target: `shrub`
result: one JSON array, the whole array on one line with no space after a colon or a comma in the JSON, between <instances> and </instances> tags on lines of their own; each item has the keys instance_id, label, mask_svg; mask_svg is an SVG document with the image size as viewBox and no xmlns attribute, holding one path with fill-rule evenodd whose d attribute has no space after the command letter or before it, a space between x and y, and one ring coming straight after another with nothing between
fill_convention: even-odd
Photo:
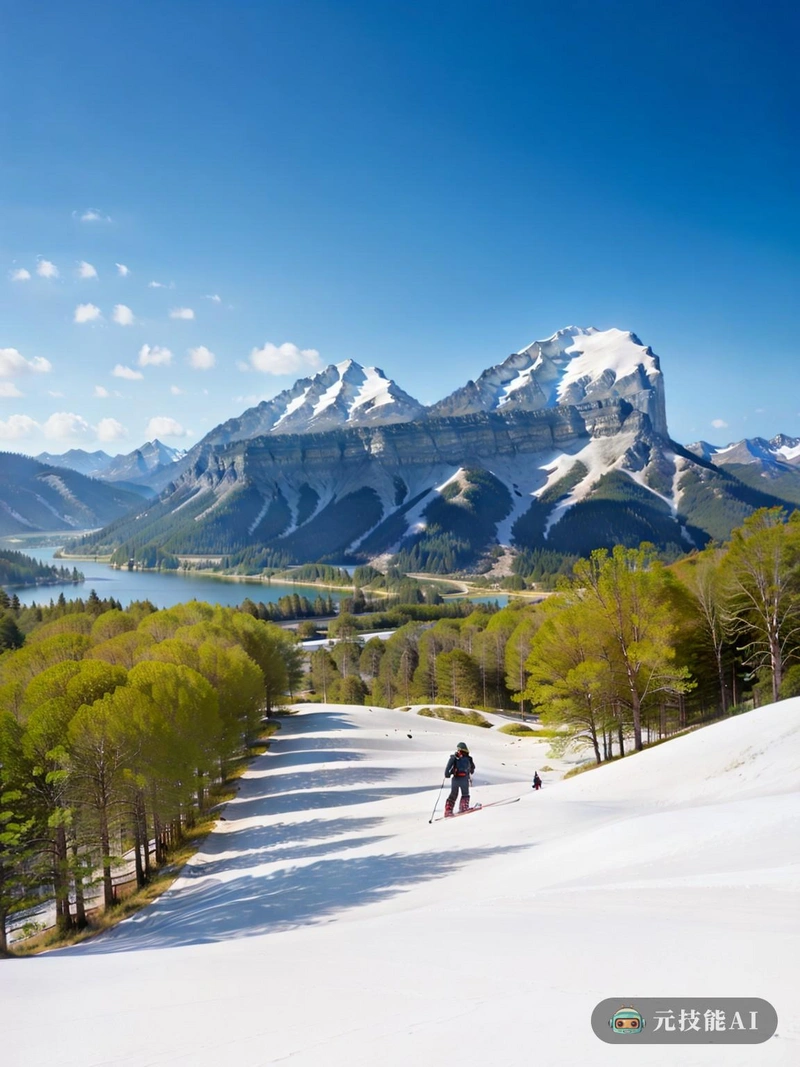
<instances>
[{"instance_id":1,"label":"shrub","mask_svg":"<svg viewBox=\"0 0 800 1067\"><path fill-rule=\"evenodd\" d=\"M451 707L436 706L423 708L418 711L419 715L461 724L487 728L491 728L492 724L476 711L467 711Z\"/></svg>"}]
</instances>

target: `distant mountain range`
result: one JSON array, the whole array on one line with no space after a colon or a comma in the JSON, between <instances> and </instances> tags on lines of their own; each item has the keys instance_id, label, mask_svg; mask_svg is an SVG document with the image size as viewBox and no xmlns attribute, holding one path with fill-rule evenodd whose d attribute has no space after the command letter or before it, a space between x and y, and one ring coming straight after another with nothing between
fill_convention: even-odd
<instances>
[{"instance_id":1,"label":"distant mountain range","mask_svg":"<svg viewBox=\"0 0 800 1067\"><path fill-rule=\"evenodd\" d=\"M672 555L723 537L757 507L795 502L790 482L800 471L789 459L790 439L774 438L779 479L765 477L754 464L720 462L727 452L705 445L683 448L668 437L663 375L658 357L630 331L570 327L521 349L427 409L376 368L364 368L350 360L330 367L215 428L186 454L136 477L162 491L158 500L139 507L84 542L95 551L213 553L238 561L282 564L318 560L369 559L390 554L405 568L448 572L473 565L495 543L510 546L534 568L543 554L582 554L598 546L650 540Z\"/></svg>"},{"instance_id":2,"label":"distant mountain range","mask_svg":"<svg viewBox=\"0 0 800 1067\"><path fill-rule=\"evenodd\" d=\"M759 437L738 441L723 447L715 446L703 441L687 445L688 450L733 474L740 480L751 486L782 497L796 504L800 504L800 439L780 434L769 440Z\"/></svg>"},{"instance_id":3,"label":"distant mountain range","mask_svg":"<svg viewBox=\"0 0 800 1067\"><path fill-rule=\"evenodd\" d=\"M103 526L140 507L143 501L142 495L117 485L106 484L64 467L44 464L32 458L3 452L0 456L0 536L27 532L81 530Z\"/></svg>"},{"instance_id":4,"label":"distant mountain range","mask_svg":"<svg viewBox=\"0 0 800 1067\"><path fill-rule=\"evenodd\" d=\"M61 455L42 453L35 457L41 463L68 468L90 477L109 482L120 482L142 487L151 494L160 486L162 472L167 471L172 473L174 464L185 455L185 451L172 448L155 439L128 453L110 456L103 451L87 452L80 449L73 449Z\"/></svg>"}]
</instances>

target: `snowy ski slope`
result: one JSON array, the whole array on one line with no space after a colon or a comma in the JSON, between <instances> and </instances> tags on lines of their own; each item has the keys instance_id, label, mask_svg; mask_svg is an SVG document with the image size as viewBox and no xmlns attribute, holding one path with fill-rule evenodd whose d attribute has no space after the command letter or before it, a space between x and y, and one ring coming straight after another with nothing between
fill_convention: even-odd
<instances>
[{"instance_id":1,"label":"snowy ski slope","mask_svg":"<svg viewBox=\"0 0 800 1067\"><path fill-rule=\"evenodd\" d=\"M409 711L311 705L285 721L268 754L256 761L216 829L173 887L157 903L93 943L0 967L4 1067L247 1067L286 1063L296 1067L429 1067L463 1060L484 1067L513 1067L545 1060L552 1067L617 1065L625 1055L638 1065L787 1065L799 1063L800 699L738 716L567 782L546 771L541 793L530 790L532 772L549 763L545 744L419 717ZM595 1004L609 996L762 996L778 1009L778 1035L763 1045L685 1046L679 1051L650 1044L625 1054L595 1038L588 1021ZM458 740L468 741L478 768L472 798L484 802L522 794L521 802L429 825L446 758Z\"/></svg>"}]
</instances>

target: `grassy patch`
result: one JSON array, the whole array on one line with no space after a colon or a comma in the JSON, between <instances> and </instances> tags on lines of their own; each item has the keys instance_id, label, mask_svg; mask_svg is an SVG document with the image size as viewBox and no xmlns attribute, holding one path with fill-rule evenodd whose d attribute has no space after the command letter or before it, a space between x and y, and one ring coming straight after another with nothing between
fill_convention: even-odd
<instances>
[{"instance_id":1,"label":"grassy patch","mask_svg":"<svg viewBox=\"0 0 800 1067\"><path fill-rule=\"evenodd\" d=\"M416 713L422 716L439 719L460 724L487 728L491 728L492 724L477 711L467 711L451 707L424 707Z\"/></svg>"},{"instance_id":2,"label":"grassy patch","mask_svg":"<svg viewBox=\"0 0 800 1067\"><path fill-rule=\"evenodd\" d=\"M233 762L225 781L211 788L208 794L210 804L206 811L196 814L194 827L186 830L181 844L170 854L168 864L154 872L146 885L126 893L112 909L105 911L101 907L87 908L87 924L83 929L71 931L63 936L54 927L13 944L8 957L25 957L83 942L112 927L149 904L169 888L179 875L183 866L196 852L217 821L219 808L236 796L235 781L243 775L254 758L264 754L269 748L268 738L280 729L280 724L272 720L265 724L260 738L251 747L247 755Z\"/></svg>"},{"instance_id":3,"label":"grassy patch","mask_svg":"<svg viewBox=\"0 0 800 1067\"><path fill-rule=\"evenodd\" d=\"M607 764L613 762L622 757L614 757L613 759L607 760L600 764L597 764L594 760L580 764L566 772L563 777L565 779L574 777L585 772Z\"/></svg>"},{"instance_id":4,"label":"grassy patch","mask_svg":"<svg viewBox=\"0 0 800 1067\"><path fill-rule=\"evenodd\" d=\"M498 728L500 733L521 737L541 737L540 732L535 730L523 723L508 723Z\"/></svg>"}]
</instances>

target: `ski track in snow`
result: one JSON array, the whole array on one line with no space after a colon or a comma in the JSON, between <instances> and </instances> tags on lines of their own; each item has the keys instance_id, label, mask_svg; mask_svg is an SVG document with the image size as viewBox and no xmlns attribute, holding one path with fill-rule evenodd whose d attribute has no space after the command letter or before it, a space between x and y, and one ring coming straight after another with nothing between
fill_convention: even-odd
<instances>
[{"instance_id":1,"label":"ski track in snow","mask_svg":"<svg viewBox=\"0 0 800 1067\"><path fill-rule=\"evenodd\" d=\"M588 1022L595 1004L610 996L760 996L775 1004L779 1035L761 1046L648 1046L626 1056L648 1067L781 1067L800 1062L800 1010L797 1005L798 891L800 887L800 698L732 718L587 774L559 782L565 764L548 757L548 744L378 708L312 705L285 719L268 753L254 762L219 822L167 894L92 943L0 966L0 996L5 1007L3 1067L228 1067L290 1063L295 1067L425 1067L452 1062L455 1041L471 1063L503 1067L544 1059L555 1067L615 1067L624 1056L594 1036ZM429 824L448 753L466 738L477 764L472 799L484 803L520 795L522 800L449 822ZM529 789L534 768L545 780L540 794Z\"/></svg>"}]
</instances>

